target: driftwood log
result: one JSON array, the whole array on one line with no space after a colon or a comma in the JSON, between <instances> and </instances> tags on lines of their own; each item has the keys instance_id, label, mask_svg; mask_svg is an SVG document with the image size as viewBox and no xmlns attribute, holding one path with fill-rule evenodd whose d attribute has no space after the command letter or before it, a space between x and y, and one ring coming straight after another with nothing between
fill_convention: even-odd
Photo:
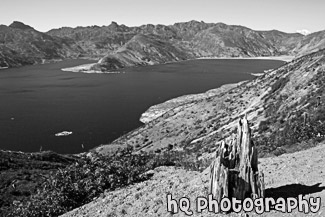
<instances>
[{"instance_id":1,"label":"driftwood log","mask_svg":"<svg viewBox=\"0 0 325 217\"><path fill-rule=\"evenodd\" d=\"M265 196L264 176L263 173L258 171L258 160L257 151L251 139L251 134L247 117L239 121L237 136L228 145L223 141L217 150L215 159L212 163L210 169L210 192L214 198L220 202L222 198L226 197L230 199L233 197L242 200L246 198L259 198Z\"/></svg>"}]
</instances>

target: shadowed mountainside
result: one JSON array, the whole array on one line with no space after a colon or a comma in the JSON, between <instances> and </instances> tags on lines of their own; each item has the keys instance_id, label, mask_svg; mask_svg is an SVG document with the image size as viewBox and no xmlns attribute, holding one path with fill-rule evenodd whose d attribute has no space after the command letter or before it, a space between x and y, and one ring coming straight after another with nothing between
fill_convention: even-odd
<instances>
[{"instance_id":1,"label":"shadowed mountainside","mask_svg":"<svg viewBox=\"0 0 325 217\"><path fill-rule=\"evenodd\" d=\"M37 31L31 27L19 22L15 22L8 26L0 25L0 67L11 67L15 66L28 65L38 63L42 63L47 61L60 60L67 58L73 58L78 57L79 54L83 52L81 48L77 46L73 40L68 38L64 39L55 36L51 36L45 33L42 33Z\"/></svg>"}]
</instances>

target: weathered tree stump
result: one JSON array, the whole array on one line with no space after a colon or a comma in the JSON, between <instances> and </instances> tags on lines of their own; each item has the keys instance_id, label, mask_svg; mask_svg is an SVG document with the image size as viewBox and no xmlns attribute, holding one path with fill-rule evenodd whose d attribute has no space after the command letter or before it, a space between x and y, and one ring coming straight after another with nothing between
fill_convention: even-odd
<instances>
[{"instance_id":1,"label":"weathered tree stump","mask_svg":"<svg viewBox=\"0 0 325 217\"><path fill-rule=\"evenodd\" d=\"M264 197L265 194L264 177L263 173L258 171L258 160L257 151L251 139L251 134L247 118L246 116L245 118L239 121L238 128L237 137L232 140L229 145L223 141L217 150L215 159L212 163L210 169L211 169L210 178L210 193L214 196L212 197L220 202L223 197L231 198L233 197L242 200L249 197L251 198Z\"/></svg>"}]
</instances>

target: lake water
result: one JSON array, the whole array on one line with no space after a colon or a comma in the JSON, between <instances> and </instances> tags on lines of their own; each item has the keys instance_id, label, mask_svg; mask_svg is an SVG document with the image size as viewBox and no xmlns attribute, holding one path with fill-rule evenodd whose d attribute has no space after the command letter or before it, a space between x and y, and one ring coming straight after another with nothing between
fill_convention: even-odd
<instances>
[{"instance_id":1,"label":"lake water","mask_svg":"<svg viewBox=\"0 0 325 217\"><path fill-rule=\"evenodd\" d=\"M0 149L5 149L29 152L43 150L51 150L61 153L77 153L85 151L101 144L107 144L123 134L141 125L139 119L142 113L152 105L160 103L175 97L187 94L200 93L220 86L224 84L237 82L255 78L249 73L257 73L267 69L276 68L282 65L283 61L263 60L214 60L195 60L152 66L128 68L119 74L87 74L62 71L59 69L92 62L87 60L69 60L61 62L10 69L0 70ZM64 137L56 137L55 134L63 131L70 131L74 134Z\"/></svg>"}]
</instances>

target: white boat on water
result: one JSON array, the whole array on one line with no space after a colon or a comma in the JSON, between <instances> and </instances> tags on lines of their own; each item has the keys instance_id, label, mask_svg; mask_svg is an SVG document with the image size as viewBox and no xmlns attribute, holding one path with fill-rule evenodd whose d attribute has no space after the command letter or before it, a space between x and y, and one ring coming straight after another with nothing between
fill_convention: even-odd
<instances>
[{"instance_id":1,"label":"white boat on water","mask_svg":"<svg viewBox=\"0 0 325 217\"><path fill-rule=\"evenodd\" d=\"M56 133L55 136L68 136L72 134L72 132L70 131L62 131L64 132Z\"/></svg>"}]
</instances>

